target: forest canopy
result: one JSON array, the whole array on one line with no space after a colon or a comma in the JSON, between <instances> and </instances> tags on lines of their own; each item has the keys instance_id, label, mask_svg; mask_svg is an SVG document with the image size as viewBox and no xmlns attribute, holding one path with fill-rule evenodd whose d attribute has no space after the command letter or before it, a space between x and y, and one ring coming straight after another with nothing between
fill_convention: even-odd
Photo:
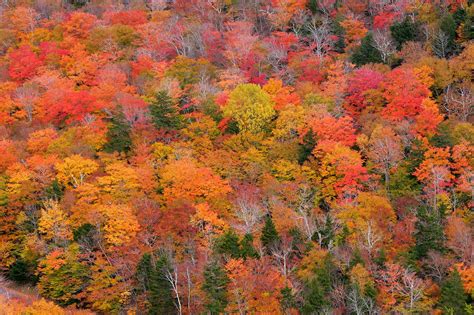
<instances>
[{"instance_id":1,"label":"forest canopy","mask_svg":"<svg viewBox=\"0 0 474 315\"><path fill-rule=\"evenodd\" d=\"M0 309L13 314L474 314L473 196L474 190L474 5L472 0L127 0L13 0L0 2ZM6 294L31 286L40 297L26 298L24 293Z\"/></svg>"}]
</instances>

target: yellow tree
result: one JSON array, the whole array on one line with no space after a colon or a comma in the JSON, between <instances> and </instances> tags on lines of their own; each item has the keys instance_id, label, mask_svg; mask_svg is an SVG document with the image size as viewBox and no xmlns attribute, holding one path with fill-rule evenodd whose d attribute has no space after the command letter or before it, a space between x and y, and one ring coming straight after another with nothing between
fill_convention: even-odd
<instances>
[{"instance_id":1,"label":"yellow tree","mask_svg":"<svg viewBox=\"0 0 474 315\"><path fill-rule=\"evenodd\" d=\"M353 204L348 204L341 207L336 216L346 225L349 230L350 234L349 240L355 245L357 245L366 250L369 256L377 249L389 243L392 238L392 231L396 221L396 215L388 199L368 192L361 192L355 200Z\"/></svg>"},{"instance_id":2,"label":"yellow tree","mask_svg":"<svg viewBox=\"0 0 474 315\"><path fill-rule=\"evenodd\" d=\"M223 110L225 115L234 119L242 132L258 133L265 129L274 116L275 114L274 107L274 103L269 95L256 84L240 84L230 93L228 101Z\"/></svg>"},{"instance_id":3,"label":"yellow tree","mask_svg":"<svg viewBox=\"0 0 474 315\"><path fill-rule=\"evenodd\" d=\"M95 161L88 159L84 158L79 155L73 155L73 156L65 158L63 162L56 164L57 176L58 181L62 184L68 186L75 188L83 184L86 178L93 173L98 170L98 165Z\"/></svg>"},{"instance_id":4,"label":"yellow tree","mask_svg":"<svg viewBox=\"0 0 474 315\"><path fill-rule=\"evenodd\" d=\"M99 206L99 212L105 217L104 228L104 236L106 243L110 246L120 246L126 244L135 237L140 228L137 218L130 207L126 205L112 204Z\"/></svg>"},{"instance_id":5,"label":"yellow tree","mask_svg":"<svg viewBox=\"0 0 474 315\"><path fill-rule=\"evenodd\" d=\"M105 168L107 175L97 179L97 185L100 189L103 194L108 194L117 200L122 200L130 198L140 187L139 177L133 168L125 166L122 162L116 162L109 165Z\"/></svg>"},{"instance_id":6,"label":"yellow tree","mask_svg":"<svg viewBox=\"0 0 474 315\"><path fill-rule=\"evenodd\" d=\"M53 200L49 200L44 204L44 208L41 210L41 216L38 223L38 230L43 236L47 240L52 240L56 242L63 240L68 240L72 238L71 230L69 224L69 219L65 212L61 208L58 202Z\"/></svg>"}]
</instances>

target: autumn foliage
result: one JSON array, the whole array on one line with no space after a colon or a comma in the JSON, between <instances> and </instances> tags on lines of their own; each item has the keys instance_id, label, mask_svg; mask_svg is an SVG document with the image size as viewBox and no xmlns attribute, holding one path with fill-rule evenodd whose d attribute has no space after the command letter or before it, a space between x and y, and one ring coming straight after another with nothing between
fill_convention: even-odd
<instances>
[{"instance_id":1,"label":"autumn foliage","mask_svg":"<svg viewBox=\"0 0 474 315\"><path fill-rule=\"evenodd\" d=\"M0 314L468 314L474 313L473 225L474 133L473 81L474 65L473 1L260 0L256 1L205 0L71 1L45 0L37 1L0 1Z\"/></svg>"}]
</instances>

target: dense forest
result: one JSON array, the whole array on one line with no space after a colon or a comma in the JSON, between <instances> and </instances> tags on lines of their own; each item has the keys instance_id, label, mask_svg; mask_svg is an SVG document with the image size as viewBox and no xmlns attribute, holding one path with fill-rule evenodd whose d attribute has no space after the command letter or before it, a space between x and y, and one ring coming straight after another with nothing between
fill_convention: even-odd
<instances>
[{"instance_id":1,"label":"dense forest","mask_svg":"<svg viewBox=\"0 0 474 315\"><path fill-rule=\"evenodd\" d=\"M0 8L0 314L440 314L474 314L474 90L474 5L472 0L102 0L2 0ZM20 287L33 287L39 296L33 299L6 293Z\"/></svg>"}]
</instances>

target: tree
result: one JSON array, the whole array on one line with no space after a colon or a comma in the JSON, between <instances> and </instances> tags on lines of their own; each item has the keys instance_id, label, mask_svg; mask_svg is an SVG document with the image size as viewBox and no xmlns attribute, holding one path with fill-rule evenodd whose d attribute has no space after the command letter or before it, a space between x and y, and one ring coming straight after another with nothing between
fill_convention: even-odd
<instances>
[{"instance_id":1,"label":"tree","mask_svg":"<svg viewBox=\"0 0 474 315\"><path fill-rule=\"evenodd\" d=\"M130 126L125 120L124 114L120 110L119 113L113 116L112 117L109 124L106 137L108 142L105 144L104 149L107 152L122 152L127 153L131 150L132 142L130 134Z\"/></svg>"},{"instance_id":2,"label":"tree","mask_svg":"<svg viewBox=\"0 0 474 315\"><path fill-rule=\"evenodd\" d=\"M263 228L262 231L261 238L260 238L262 245L266 248L267 252L270 252L272 248L279 245L280 239L279 235L276 229L272 219L271 216L267 215L265 219L265 223Z\"/></svg>"},{"instance_id":3,"label":"tree","mask_svg":"<svg viewBox=\"0 0 474 315\"><path fill-rule=\"evenodd\" d=\"M358 66L364 65L370 63L382 63L383 60L381 54L377 48L376 49L376 44L371 33L368 33L362 40L361 45L357 48L355 50L351 57L351 61Z\"/></svg>"},{"instance_id":4,"label":"tree","mask_svg":"<svg viewBox=\"0 0 474 315\"><path fill-rule=\"evenodd\" d=\"M168 94L166 91L159 91L149 106L150 113L151 117L153 123L157 129L162 129L169 130L178 129L181 125L181 118L175 105L172 98Z\"/></svg>"},{"instance_id":5,"label":"tree","mask_svg":"<svg viewBox=\"0 0 474 315\"><path fill-rule=\"evenodd\" d=\"M56 169L58 173L57 178L60 183L66 186L71 186L74 188L76 188L83 184L86 178L90 175L94 173L98 169L98 165L95 161L81 157L80 155L72 155L72 156L65 158L63 162L56 164Z\"/></svg>"},{"instance_id":6,"label":"tree","mask_svg":"<svg viewBox=\"0 0 474 315\"><path fill-rule=\"evenodd\" d=\"M219 314L224 313L228 303L227 296L226 288L229 283L229 279L227 275L225 270L216 262L210 262L206 267L204 271L204 282L202 288L206 295L206 299L205 306L207 310L210 314Z\"/></svg>"},{"instance_id":7,"label":"tree","mask_svg":"<svg viewBox=\"0 0 474 315\"><path fill-rule=\"evenodd\" d=\"M176 311L172 294L172 287L169 281L166 276L168 271L170 267L169 262L166 256L160 255L157 259L153 269L149 277L149 299L150 305L149 314L171 314Z\"/></svg>"},{"instance_id":8,"label":"tree","mask_svg":"<svg viewBox=\"0 0 474 315\"><path fill-rule=\"evenodd\" d=\"M38 69L43 63L36 55L32 50L30 46L24 45L17 50L13 52L9 55L11 62L8 70L11 78L15 80L21 81L26 80L32 78L36 74Z\"/></svg>"},{"instance_id":9,"label":"tree","mask_svg":"<svg viewBox=\"0 0 474 315\"><path fill-rule=\"evenodd\" d=\"M257 133L265 131L275 114L273 102L268 94L255 84L240 84L230 94L226 105L223 110L225 115L234 119L237 123L240 131L244 132Z\"/></svg>"},{"instance_id":10,"label":"tree","mask_svg":"<svg viewBox=\"0 0 474 315\"><path fill-rule=\"evenodd\" d=\"M40 262L38 270L39 276L39 280L38 287L41 294L50 299L62 305L66 305L81 302L81 295L86 285L89 272L86 267L79 260L79 246L76 244L72 244L65 249L55 249L44 258Z\"/></svg>"},{"instance_id":11,"label":"tree","mask_svg":"<svg viewBox=\"0 0 474 315\"><path fill-rule=\"evenodd\" d=\"M466 296L465 294L460 275L456 268L454 268L449 275L443 282L441 286L441 294L440 299L438 303L438 307L442 309L444 312L452 314L466 314L464 307L465 307Z\"/></svg>"},{"instance_id":12,"label":"tree","mask_svg":"<svg viewBox=\"0 0 474 315\"><path fill-rule=\"evenodd\" d=\"M241 252L239 246L239 237L233 230L229 230L221 236L215 240L214 251L218 254L225 255L235 259L237 259L241 256Z\"/></svg>"},{"instance_id":13,"label":"tree","mask_svg":"<svg viewBox=\"0 0 474 315\"><path fill-rule=\"evenodd\" d=\"M72 239L72 235L70 229L70 224L69 219L60 206L57 201L51 200L45 202L45 208L41 210L41 216L38 223L38 231L43 234L43 235L46 240L53 241L57 244L61 241L66 241Z\"/></svg>"},{"instance_id":14,"label":"tree","mask_svg":"<svg viewBox=\"0 0 474 315\"><path fill-rule=\"evenodd\" d=\"M429 251L438 251L443 252L445 247L445 235L444 231L445 207L443 204L437 211L431 211L426 207L420 207L417 212L416 232L415 233L416 244L414 250L415 257L419 259L425 257Z\"/></svg>"},{"instance_id":15,"label":"tree","mask_svg":"<svg viewBox=\"0 0 474 315\"><path fill-rule=\"evenodd\" d=\"M405 42L412 41L416 39L418 32L416 24L411 21L407 16L403 21L394 23L390 28L391 34L397 44L397 49L400 50L402 46Z\"/></svg>"}]
</instances>

